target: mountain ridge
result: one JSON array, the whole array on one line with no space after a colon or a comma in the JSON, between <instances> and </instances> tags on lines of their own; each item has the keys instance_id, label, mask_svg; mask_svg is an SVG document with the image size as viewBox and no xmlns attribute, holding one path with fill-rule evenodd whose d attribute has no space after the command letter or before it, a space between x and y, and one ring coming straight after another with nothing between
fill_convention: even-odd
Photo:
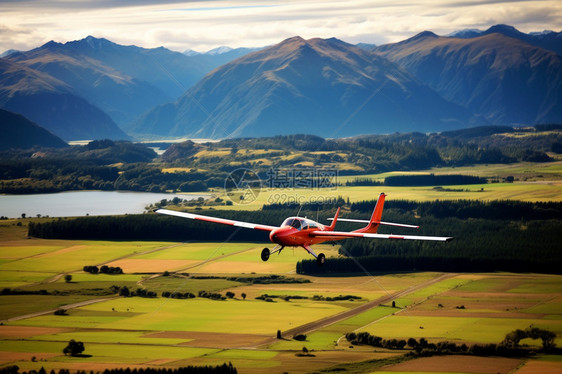
<instances>
[{"instance_id":1,"label":"mountain ridge","mask_svg":"<svg viewBox=\"0 0 562 374\"><path fill-rule=\"evenodd\" d=\"M7 59L0 59L0 108L8 110L22 115L65 140L78 140L111 137L118 139L131 139L104 112L89 103L74 92L71 86L47 74L11 61Z\"/></svg>"},{"instance_id":2,"label":"mountain ridge","mask_svg":"<svg viewBox=\"0 0 562 374\"><path fill-rule=\"evenodd\" d=\"M161 106L146 114L129 130L135 134L148 129L152 135L178 135L184 133L191 137L218 138L237 136L256 136L276 135L280 133L303 132L314 134L324 134L331 129L335 136L344 127L347 135L382 131L380 127L392 123L395 130L413 130L423 123L429 131L461 127L461 123L470 121L470 114L459 107L448 103L426 87L420 84L408 73L386 60L335 38L325 39L316 38L307 40L295 35L273 46L247 55L222 66L209 74L175 103ZM462 118L455 118L454 112L462 114Z\"/></svg>"},{"instance_id":3,"label":"mountain ridge","mask_svg":"<svg viewBox=\"0 0 562 374\"><path fill-rule=\"evenodd\" d=\"M383 46L375 49L376 53L400 65L447 99L484 116L493 124L529 124L555 122L562 118L562 57L556 53L498 33L491 33L473 38L426 37L412 38L402 42Z\"/></svg>"},{"instance_id":4,"label":"mountain ridge","mask_svg":"<svg viewBox=\"0 0 562 374\"><path fill-rule=\"evenodd\" d=\"M550 50L559 54L562 54L562 32L556 32L551 30L547 30L540 32L523 33L511 25L498 24L492 26L486 30L482 31L477 29L461 30L449 35L449 37L464 38L473 38L494 33L497 33L514 38L535 46Z\"/></svg>"}]
</instances>

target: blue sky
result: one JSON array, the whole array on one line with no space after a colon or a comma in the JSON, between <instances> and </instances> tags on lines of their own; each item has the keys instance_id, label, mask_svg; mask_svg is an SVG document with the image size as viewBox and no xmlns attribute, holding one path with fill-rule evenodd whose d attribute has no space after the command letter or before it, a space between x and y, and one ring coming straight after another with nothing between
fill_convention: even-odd
<instances>
[{"instance_id":1,"label":"blue sky","mask_svg":"<svg viewBox=\"0 0 562 374\"><path fill-rule=\"evenodd\" d=\"M209 1L89 0L76 1L60 0L0 0L0 52L10 49L27 50L41 45L51 40L62 42L81 39L89 35L106 38L117 43L127 45L132 44L149 48L163 46L176 51L191 49L203 52L219 46L254 47L269 45L297 35L307 39L314 37L335 37L351 43L363 42L377 44L400 41L427 29L444 36L456 30L472 28L484 30L495 24L509 24L524 32L549 30L562 31L562 0L505 1L501 0L426 0L399 0L391 2L387 0L311 1L287 1L269 0L247 1Z\"/></svg>"}]
</instances>

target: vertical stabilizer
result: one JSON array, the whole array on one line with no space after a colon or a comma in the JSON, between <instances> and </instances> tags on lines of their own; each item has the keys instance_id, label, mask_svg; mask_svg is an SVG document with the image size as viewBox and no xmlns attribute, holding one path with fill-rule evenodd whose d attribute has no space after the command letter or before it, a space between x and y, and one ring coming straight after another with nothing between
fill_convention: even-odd
<instances>
[{"instance_id":1,"label":"vertical stabilizer","mask_svg":"<svg viewBox=\"0 0 562 374\"><path fill-rule=\"evenodd\" d=\"M356 231L358 232L367 233L376 233L380 224L383 210L384 206L385 196L387 196L383 193L381 193L378 199L374 209L370 220L367 226L362 229Z\"/></svg>"},{"instance_id":2,"label":"vertical stabilizer","mask_svg":"<svg viewBox=\"0 0 562 374\"><path fill-rule=\"evenodd\" d=\"M328 227L327 228L328 231L334 231L335 227L340 211L341 207L340 206L337 210L332 222L332 224Z\"/></svg>"}]
</instances>

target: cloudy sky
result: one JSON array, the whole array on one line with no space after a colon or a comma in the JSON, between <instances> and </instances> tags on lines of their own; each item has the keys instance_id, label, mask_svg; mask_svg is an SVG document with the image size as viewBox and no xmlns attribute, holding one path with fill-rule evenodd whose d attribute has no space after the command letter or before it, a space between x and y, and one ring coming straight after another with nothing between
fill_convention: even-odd
<instances>
[{"instance_id":1,"label":"cloudy sky","mask_svg":"<svg viewBox=\"0 0 562 374\"><path fill-rule=\"evenodd\" d=\"M89 35L106 38L117 43L127 45L132 44L149 48L163 46L176 51L191 49L202 52L223 45L234 47L257 47L276 43L296 35L306 38L319 37L336 37L350 43L364 42L378 44L399 41L428 29L440 35L467 28L486 29L492 25L501 23L512 25L524 32L549 30L562 31L562 1L558 0L367 0L334 1L330 0L309 1L265 0L250 1L108 0L0 0L0 53L8 49L29 50L52 40L63 42L81 39Z\"/></svg>"}]
</instances>

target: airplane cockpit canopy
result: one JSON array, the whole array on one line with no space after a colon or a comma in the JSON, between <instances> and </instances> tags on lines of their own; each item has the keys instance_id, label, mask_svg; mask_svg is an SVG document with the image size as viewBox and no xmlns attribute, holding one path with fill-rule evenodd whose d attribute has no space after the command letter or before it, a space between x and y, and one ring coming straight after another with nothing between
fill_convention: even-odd
<instances>
[{"instance_id":1,"label":"airplane cockpit canopy","mask_svg":"<svg viewBox=\"0 0 562 374\"><path fill-rule=\"evenodd\" d=\"M299 230L303 229L302 228L302 219L298 218L290 217L291 218L287 218L283 223L282 226L291 226Z\"/></svg>"},{"instance_id":2,"label":"airplane cockpit canopy","mask_svg":"<svg viewBox=\"0 0 562 374\"><path fill-rule=\"evenodd\" d=\"M305 218L295 217L289 217L283 222L281 226L290 226L295 228L299 230L305 230L310 228L313 229L324 229L323 225L320 224L316 222Z\"/></svg>"}]
</instances>

